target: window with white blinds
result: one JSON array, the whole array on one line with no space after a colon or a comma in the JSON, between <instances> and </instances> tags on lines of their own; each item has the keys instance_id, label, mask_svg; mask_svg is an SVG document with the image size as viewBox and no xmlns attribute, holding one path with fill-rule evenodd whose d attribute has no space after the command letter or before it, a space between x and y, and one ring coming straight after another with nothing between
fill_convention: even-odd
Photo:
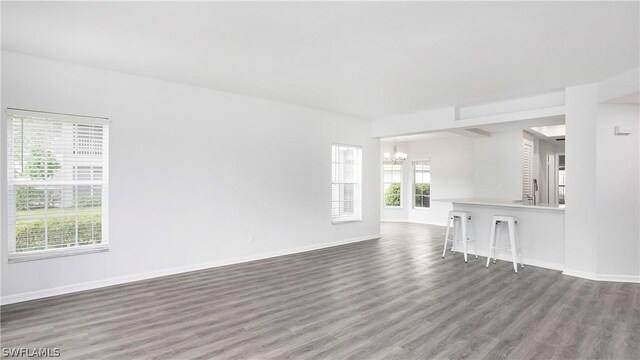
<instances>
[{"instance_id":1,"label":"window with white blinds","mask_svg":"<svg viewBox=\"0 0 640 360\"><path fill-rule=\"evenodd\" d=\"M525 138L523 141L523 200L533 200L533 190L532 186L533 176L533 142L530 140Z\"/></svg>"},{"instance_id":2,"label":"window with white blinds","mask_svg":"<svg viewBox=\"0 0 640 360\"><path fill-rule=\"evenodd\" d=\"M332 198L331 202L332 216L332 222L336 223L350 221L357 221L362 220L362 156L360 147L344 145L332 145Z\"/></svg>"},{"instance_id":3,"label":"window with white blinds","mask_svg":"<svg viewBox=\"0 0 640 360\"><path fill-rule=\"evenodd\" d=\"M108 213L108 119L15 110L8 110L7 132L8 136L8 201L9 251L10 259L19 260L95 250L105 250L107 245Z\"/></svg>"}]
</instances>

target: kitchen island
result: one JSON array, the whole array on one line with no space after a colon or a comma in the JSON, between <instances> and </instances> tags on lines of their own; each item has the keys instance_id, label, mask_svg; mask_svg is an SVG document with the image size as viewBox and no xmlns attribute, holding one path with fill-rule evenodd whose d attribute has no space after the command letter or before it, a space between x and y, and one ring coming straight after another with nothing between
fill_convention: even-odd
<instances>
[{"instance_id":1,"label":"kitchen island","mask_svg":"<svg viewBox=\"0 0 640 360\"><path fill-rule=\"evenodd\" d=\"M472 216L470 237L477 241L478 254L485 257L488 255L491 224L493 215L504 215L516 217L518 222L517 227L518 240L525 264L557 270L563 270L564 266L564 205L552 204L533 204L515 200L488 199L478 198L463 198L461 199L434 199L433 201L451 202L454 210L467 211ZM500 227L499 247L507 247L508 241L508 234L505 227ZM511 261L511 254L503 250L497 250L497 259ZM471 243L468 249L469 253L473 253L474 245ZM468 261L480 261L470 257ZM455 251L461 251L456 246Z\"/></svg>"}]
</instances>

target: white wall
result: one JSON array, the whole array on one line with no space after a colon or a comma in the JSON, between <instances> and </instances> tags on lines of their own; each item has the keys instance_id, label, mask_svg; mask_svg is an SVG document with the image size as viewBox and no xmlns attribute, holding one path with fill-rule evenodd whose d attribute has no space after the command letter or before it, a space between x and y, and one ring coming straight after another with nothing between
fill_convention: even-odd
<instances>
[{"instance_id":1,"label":"white wall","mask_svg":"<svg viewBox=\"0 0 640 360\"><path fill-rule=\"evenodd\" d=\"M109 117L112 121L110 131L110 252L10 264L7 260L6 201L2 201L2 296L4 302L49 295L168 273L324 246L349 240L376 237L379 233L380 200L379 183L379 140L371 138L369 121L301 107L52 61L11 53L2 53L2 107ZM331 225L330 210L331 142L360 145L363 149L363 222ZM6 196L6 148L2 141L2 199ZM2 140L5 139L6 121L2 121Z\"/></svg>"},{"instance_id":2,"label":"white wall","mask_svg":"<svg viewBox=\"0 0 640 360\"><path fill-rule=\"evenodd\" d=\"M468 253L475 253L476 248L479 255L486 258L477 260L468 260L484 262L489 254L489 242L491 231L492 218L497 214L515 217L522 220L517 223L518 245L525 264L563 271L564 253L563 235L564 225L564 211L558 210L476 205L456 203L453 208L472 214L472 229L469 235L478 243L469 243ZM511 262L513 258L510 251L504 248L497 248L496 252L497 258ZM508 240L508 233L506 227L497 227L497 237L502 245ZM457 243L453 248L460 251L460 247Z\"/></svg>"},{"instance_id":3,"label":"white wall","mask_svg":"<svg viewBox=\"0 0 640 360\"><path fill-rule=\"evenodd\" d=\"M567 174L566 179L565 240L565 273L585 277L596 273L597 254L596 249L596 233L597 219L595 199L596 183L596 113L598 97L598 84L583 85L566 88L566 139L565 146Z\"/></svg>"},{"instance_id":4,"label":"white wall","mask_svg":"<svg viewBox=\"0 0 640 360\"><path fill-rule=\"evenodd\" d=\"M640 144L638 137L640 112L637 105L598 104L599 90L598 83L567 88L567 124L566 159L567 166L566 189L567 198L565 226L565 273L595 279L640 282ZM632 127L632 134L628 136L613 136L615 125Z\"/></svg>"},{"instance_id":5,"label":"white wall","mask_svg":"<svg viewBox=\"0 0 640 360\"><path fill-rule=\"evenodd\" d=\"M453 129L460 129L477 127L488 124L508 123L521 120L561 116L565 114L562 92L552 92L552 93L485 104L464 107L454 106L394 116L373 121L372 126L372 137L387 137L439 131L449 131Z\"/></svg>"},{"instance_id":6,"label":"white wall","mask_svg":"<svg viewBox=\"0 0 640 360\"><path fill-rule=\"evenodd\" d=\"M397 116L375 121L372 127L373 136L390 136L414 133L447 130L478 124L488 124L555 115L565 115L567 132L565 145L556 144L555 153L565 153L567 166L564 247L564 273L597 280L627 281L640 282L640 197L638 193L640 182L638 173L640 148L637 137L640 132L638 105L598 104L603 101L614 99L639 91L638 68L602 82L569 87L565 91L565 104L503 115L483 116L457 121L454 107ZM496 197L520 200L522 188L522 132L497 134L475 140L474 197ZM612 137L614 125L631 126L634 133L628 137ZM539 156L552 149L539 149Z\"/></svg>"},{"instance_id":7,"label":"white wall","mask_svg":"<svg viewBox=\"0 0 640 360\"><path fill-rule=\"evenodd\" d=\"M429 160L431 164L431 199L437 199L469 197L473 196L474 162L474 142L473 138L456 135L449 136L408 142L397 142L398 150L408 153L408 159L403 163L402 202L402 209L388 208L381 204L381 219L388 221L408 221L413 222L446 225L446 220L448 213L452 208L451 203L431 201L430 208L413 208L413 161ZM394 142L382 142L381 147L381 153L391 151Z\"/></svg>"},{"instance_id":8,"label":"white wall","mask_svg":"<svg viewBox=\"0 0 640 360\"><path fill-rule=\"evenodd\" d=\"M597 110L596 168L597 198L597 274L608 274L640 275L640 125L640 113L638 105L599 104ZM614 127L618 125L632 128L632 134L627 136L614 136ZM572 171L568 167L568 174Z\"/></svg>"},{"instance_id":9,"label":"white wall","mask_svg":"<svg viewBox=\"0 0 640 360\"><path fill-rule=\"evenodd\" d=\"M451 203L434 201L432 199L460 198L473 197L474 193L473 175L474 171L474 140L468 137L454 135L450 137L433 139L409 143L409 160L413 161L429 159L431 163L431 204L429 209L409 207L408 220L412 222L446 225L448 213L452 208ZM413 174L411 171L408 188L412 190ZM410 193L409 201L412 201Z\"/></svg>"},{"instance_id":10,"label":"white wall","mask_svg":"<svg viewBox=\"0 0 640 360\"><path fill-rule=\"evenodd\" d=\"M522 152L523 130L492 133L491 136L475 139L474 148L474 161L475 165L474 180L474 189L475 197L495 199L516 200L522 199L522 177L523 171Z\"/></svg>"},{"instance_id":11,"label":"white wall","mask_svg":"<svg viewBox=\"0 0 640 360\"><path fill-rule=\"evenodd\" d=\"M413 184L412 161L431 160L432 199L477 197L514 200L521 199L522 195L522 147L523 131L513 131L494 133L487 137L475 138L457 135L414 141L398 143L398 149L409 154L403 166L403 207L399 209L386 208L381 203L381 219L388 221L406 221L442 225L446 225L447 214L452 208L451 203L432 201L430 209L417 209L413 207L412 190ZM392 142L382 142L381 147L381 160L383 151L391 151Z\"/></svg>"}]
</instances>

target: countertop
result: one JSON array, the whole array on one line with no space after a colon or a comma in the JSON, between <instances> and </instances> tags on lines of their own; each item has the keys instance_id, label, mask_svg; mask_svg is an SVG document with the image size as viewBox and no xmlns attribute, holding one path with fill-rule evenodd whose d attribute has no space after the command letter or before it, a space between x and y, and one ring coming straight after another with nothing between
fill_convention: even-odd
<instances>
[{"instance_id":1,"label":"countertop","mask_svg":"<svg viewBox=\"0 0 640 360\"><path fill-rule=\"evenodd\" d=\"M534 205L530 203L524 202L521 200L489 199L485 198L455 198L453 199L432 199L432 201L447 202L462 204L494 206L502 207L525 208L530 209L547 210L564 211L566 205L562 204L555 204L541 203Z\"/></svg>"}]
</instances>

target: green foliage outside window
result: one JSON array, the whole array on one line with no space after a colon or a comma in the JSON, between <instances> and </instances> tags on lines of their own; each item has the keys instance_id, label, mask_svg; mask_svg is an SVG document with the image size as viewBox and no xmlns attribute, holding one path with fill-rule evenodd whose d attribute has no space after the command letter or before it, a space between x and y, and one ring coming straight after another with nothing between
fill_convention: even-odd
<instances>
[{"instance_id":1,"label":"green foliage outside window","mask_svg":"<svg viewBox=\"0 0 640 360\"><path fill-rule=\"evenodd\" d=\"M16 252L44 250L46 237L47 248L55 248L76 246L76 220L75 216L49 217L45 224L45 219L21 219L16 222ZM31 215L44 212L45 202L49 213L63 213L67 210L59 208L60 193L51 190L45 197L45 190L32 186L25 186L15 185L16 199L16 209L19 215ZM84 196L78 199L78 205L83 208L86 213L77 217L77 231L78 245L101 243L102 219L99 208L101 204L101 197ZM42 180L52 177L60 169L61 165L51 151L40 149L34 149L31 154L23 169L22 177L28 177L32 180Z\"/></svg>"},{"instance_id":2,"label":"green foliage outside window","mask_svg":"<svg viewBox=\"0 0 640 360\"><path fill-rule=\"evenodd\" d=\"M418 195L430 195L430 184L426 184L422 183L423 184L415 184L415 194Z\"/></svg>"},{"instance_id":3,"label":"green foliage outside window","mask_svg":"<svg viewBox=\"0 0 640 360\"><path fill-rule=\"evenodd\" d=\"M384 196L385 198L385 206L400 206L401 204L401 187L400 183L392 183L390 187L386 189Z\"/></svg>"},{"instance_id":4,"label":"green foliage outside window","mask_svg":"<svg viewBox=\"0 0 640 360\"><path fill-rule=\"evenodd\" d=\"M43 180L51 177L60 169L60 165L55 156L51 151L40 149L34 149L31 153L29 160L24 167L24 172L20 175L28 177L33 180ZM45 191L41 189L37 189L32 186L16 186L16 211L44 208L45 202ZM48 206L54 206L52 205L60 199L54 193L50 193L48 197Z\"/></svg>"},{"instance_id":5,"label":"green foliage outside window","mask_svg":"<svg viewBox=\"0 0 640 360\"><path fill-rule=\"evenodd\" d=\"M45 219L43 219L21 221L16 224L16 248L17 252L28 251L41 250L45 249ZM48 248L55 248L75 246L75 241L76 221L75 217L56 217L47 219ZM78 217L78 245L87 245L101 242L102 237L101 214L87 214Z\"/></svg>"},{"instance_id":6,"label":"green foliage outside window","mask_svg":"<svg viewBox=\"0 0 640 360\"><path fill-rule=\"evenodd\" d=\"M420 183L415 185L415 207L430 207L430 184Z\"/></svg>"},{"instance_id":7,"label":"green foliage outside window","mask_svg":"<svg viewBox=\"0 0 640 360\"><path fill-rule=\"evenodd\" d=\"M60 168L60 164L57 160L55 156L51 151L40 149L32 149L30 160L26 164L24 168L25 175L34 180L42 179L50 177Z\"/></svg>"}]
</instances>

